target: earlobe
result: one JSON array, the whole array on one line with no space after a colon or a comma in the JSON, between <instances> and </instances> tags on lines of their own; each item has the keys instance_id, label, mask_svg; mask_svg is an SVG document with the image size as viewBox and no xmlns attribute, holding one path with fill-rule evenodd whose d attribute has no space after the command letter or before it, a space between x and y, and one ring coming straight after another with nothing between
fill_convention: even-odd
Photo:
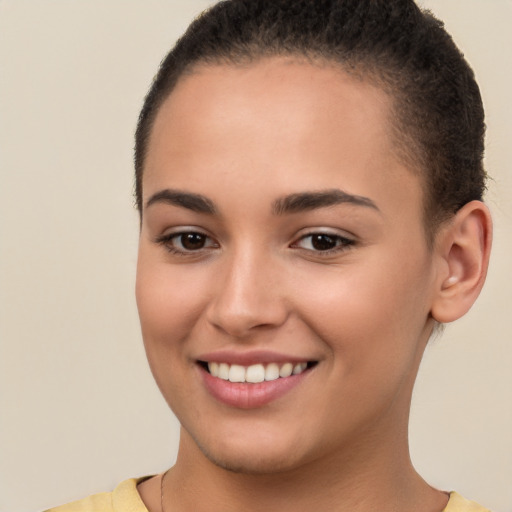
<instances>
[{"instance_id":1,"label":"earlobe","mask_svg":"<svg viewBox=\"0 0 512 512\"><path fill-rule=\"evenodd\" d=\"M472 201L460 209L452 220L440 231L436 246L439 261L436 288L431 310L432 317L439 322L444 323L451 322L463 316L472 306L479 294L483 286L487 272L492 238L492 222L489 211L486 205L480 201Z\"/></svg>"}]
</instances>

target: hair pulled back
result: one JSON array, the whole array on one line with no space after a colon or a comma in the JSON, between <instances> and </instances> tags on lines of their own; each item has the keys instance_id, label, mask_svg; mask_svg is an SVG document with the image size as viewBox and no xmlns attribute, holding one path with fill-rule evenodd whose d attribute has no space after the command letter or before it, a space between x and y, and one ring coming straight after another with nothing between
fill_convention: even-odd
<instances>
[{"instance_id":1,"label":"hair pulled back","mask_svg":"<svg viewBox=\"0 0 512 512\"><path fill-rule=\"evenodd\" d=\"M295 56L339 65L342 69L382 88L392 99L391 130L399 155L413 172L417 172L423 181L425 194L425 224L429 235L433 234L437 226L469 201L483 198L486 176L483 165L485 123L481 97L473 72L441 22L430 11L420 10L413 0L226 0L216 4L196 19L164 59L146 97L139 117L135 140L135 191L137 208L142 212L142 176L148 144L155 118L162 104L172 91L180 77L199 64L242 64L263 58L277 56Z\"/></svg>"}]
</instances>

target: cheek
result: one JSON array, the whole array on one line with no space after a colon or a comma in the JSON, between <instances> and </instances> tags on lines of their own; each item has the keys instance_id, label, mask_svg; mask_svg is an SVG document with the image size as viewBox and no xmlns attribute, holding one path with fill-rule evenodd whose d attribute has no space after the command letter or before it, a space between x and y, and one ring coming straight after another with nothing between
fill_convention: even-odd
<instances>
[{"instance_id":1,"label":"cheek","mask_svg":"<svg viewBox=\"0 0 512 512\"><path fill-rule=\"evenodd\" d=\"M195 365L186 353L187 341L197 322L203 308L201 300L202 294L195 280L179 267L169 265L147 254L141 248L137 267L136 296L144 345L149 365L155 380L164 397L173 411L178 414L182 403L181 396L185 402L190 390L184 385L186 374Z\"/></svg>"},{"instance_id":2,"label":"cheek","mask_svg":"<svg viewBox=\"0 0 512 512\"><path fill-rule=\"evenodd\" d=\"M336 356L333 361L344 366L346 372L364 368L373 371L380 365L404 364L414 356L417 346L422 342L428 314L428 272L425 268L426 262L419 264L412 257L410 261L400 261L396 254L388 256L380 253L378 259L369 258L366 264L335 268L327 274L319 274L315 279L301 280L305 285L300 296L307 298L300 309L304 312L304 320L316 334L328 344L330 349Z\"/></svg>"},{"instance_id":3,"label":"cheek","mask_svg":"<svg viewBox=\"0 0 512 512\"><path fill-rule=\"evenodd\" d=\"M205 281L182 266L170 265L151 257L141 247L137 268L136 293L137 304L144 341L150 360L153 352L172 352L176 350L183 344L204 308L205 297Z\"/></svg>"},{"instance_id":4,"label":"cheek","mask_svg":"<svg viewBox=\"0 0 512 512\"><path fill-rule=\"evenodd\" d=\"M424 311L424 290L417 289L403 277L394 276L391 267L387 266L388 272L383 274L370 267L361 273L347 270L346 275L332 276L318 287L312 287L309 291L309 305L304 307L303 321L318 340L330 349L331 357L326 360L329 368L324 391L327 396L337 398L323 404L335 432L340 424L345 424L347 414L358 419L357 424L369 424L395 404L405 404L408 399L408 390L412 387L426 339L427 325L427 315ZM414 279L412 274L408 273L409 278Z\"/></svg>"}]
</instances>

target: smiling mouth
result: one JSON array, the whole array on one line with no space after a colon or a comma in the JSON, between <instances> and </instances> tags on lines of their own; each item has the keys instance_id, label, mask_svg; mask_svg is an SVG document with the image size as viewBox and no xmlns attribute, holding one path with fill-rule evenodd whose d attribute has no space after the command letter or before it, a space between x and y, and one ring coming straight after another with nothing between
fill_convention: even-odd
<instances>
[{"instance_id":1,"label":"smiling mouth","mask_svg":"<svg viewBox=\"0 0 512 512\"><path fill-rule=\"evenodd\" d=\"M212 376L233 383L247 383L256 384L286 378L295 375L299 375L316 365L318 361L312 361L295 363L289 362L281 363L255 364L248 366L233 364L214 362L199 361L200 366Z\"/></svg>"}]
</instances>

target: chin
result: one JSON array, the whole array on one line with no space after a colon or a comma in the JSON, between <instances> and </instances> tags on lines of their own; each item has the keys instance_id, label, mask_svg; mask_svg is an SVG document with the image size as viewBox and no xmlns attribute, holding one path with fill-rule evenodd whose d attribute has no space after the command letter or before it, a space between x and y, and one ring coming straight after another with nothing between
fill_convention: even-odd
<instances>
[{"instance_id":1,"label":"chin","mask_svg":"<svg viewBox=\"0 0 512 512\"><path fill-rule=\"evenodd\" d=\"M240 443L232 442L223 442L203 443L195 439L195 443L203 455L212 463L218 467L234 473L253 475L261 475L281 473L296 469L300 464L301 456L295 443L284 442L282 447L275 439L269 444L269 440L253 439L249 442Z\"/></svg>"},{"instance_id":2,"label":"chin","mask_svg":"<svg viewBox=\"0 0 512 512\"><path fill-rule=\"evenodd\" d=\"M219 454L204 450L200 447L201 450L210 462L223 469L234 473L252 475L266 475L286 472L296 468L297 464L296 461L284 460L280 457L272 456L253 456L246 454L236 454L232 456L224 453Z\"/></svg>"}]
</instances>

